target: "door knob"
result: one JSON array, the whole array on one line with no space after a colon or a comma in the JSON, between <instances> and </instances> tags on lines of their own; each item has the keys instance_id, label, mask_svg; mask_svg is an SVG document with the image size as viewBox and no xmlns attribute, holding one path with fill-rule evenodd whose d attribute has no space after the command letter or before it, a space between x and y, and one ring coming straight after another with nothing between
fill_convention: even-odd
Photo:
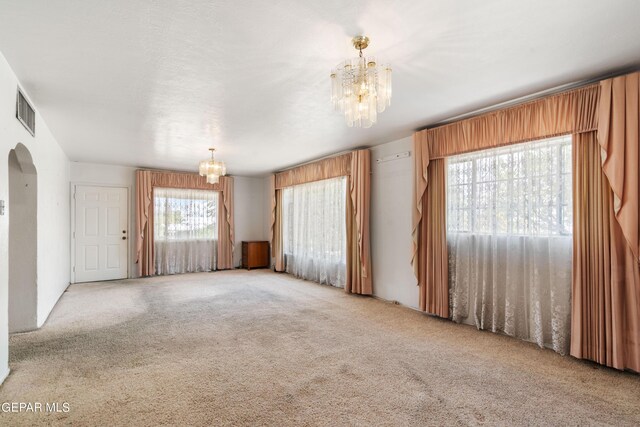
<instances>
[{"instance_id":1,"label":"door knob","mask_svg":"<svg viewBox=\"0 0 640 427\"><path fill-rule=\"evenodd\" d=\"M126 240L126 236L124 236L123 235L122 240Z\"/></svg>"}]
</instances>

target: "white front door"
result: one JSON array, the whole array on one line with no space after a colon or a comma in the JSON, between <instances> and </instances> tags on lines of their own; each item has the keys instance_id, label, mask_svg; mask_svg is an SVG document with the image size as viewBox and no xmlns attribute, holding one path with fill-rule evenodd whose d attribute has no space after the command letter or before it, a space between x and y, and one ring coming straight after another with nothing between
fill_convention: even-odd
<instances>
[{"instance_id":1,"label":"white front door","mask_svg":"<svg viewBox=\"0 0 640 427\"><path fill-rule=\"evenodd\" d=\"M127 278L128 250L128 244L129 234L127 225L128 211L128 188L75 185L74 191L75 211L75 226L74 230L75 242L75 282L85 282L120 279Z\"/></svg>"}]
</instances>

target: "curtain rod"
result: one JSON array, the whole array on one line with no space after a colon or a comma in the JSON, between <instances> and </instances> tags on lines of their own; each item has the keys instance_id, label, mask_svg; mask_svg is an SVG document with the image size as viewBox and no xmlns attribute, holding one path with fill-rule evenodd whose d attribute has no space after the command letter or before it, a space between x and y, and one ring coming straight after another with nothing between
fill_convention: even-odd
<instances>
[{"instance_id":1,"label":"curtain rod","mask_svg":"<svg viewBox=\"0 0 640 427\"><path fill-rule=\"evenodd\" d=\"M177 170L159 169L140 167L139 167L135 169L137 170L148 171L162 173L186 174L189 175L199 175L199 173L197 172L183 171ZM222 176L226 177L233 177L233 175L231 174L227 174Z\"/></svg>"},{"instance_id":2,"label":"curtain rod","mask_svg":"<svg viewBox=\"0 0 640 427\"><path fill-rule=\"evenodd\" d=\"M159 169L152 168L138 167L140 168L136 168L136 170L141 170L145 171L158 172L170 173L185 174L194 174L198 172L181 171L179 170Z\"/></svg>"},{"instance_id":3,"label":"curtain rod","mask_svg":"<svg viewBox=\"0 0 640 427\"><path fill-rule=\"evenodd\" d=\"M607 79L616 77L640 70L640 66L634 64L634 66L623 68L594 78L565 84L513 99L477 109L470 112L460 114L416 129L416 132L422 130L435 128L500 110L512 107L571 90L582 88Z\"/></svg>"}]
</instances>

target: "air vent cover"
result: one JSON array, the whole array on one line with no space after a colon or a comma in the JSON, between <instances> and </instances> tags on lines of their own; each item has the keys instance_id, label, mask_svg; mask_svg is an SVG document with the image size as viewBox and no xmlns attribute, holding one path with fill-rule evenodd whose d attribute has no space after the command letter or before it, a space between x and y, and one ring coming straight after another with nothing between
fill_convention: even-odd
<instances>
[{"instance_id":1,"label":"air vent cover","mask_svg":"<svg viewBox=\"0 0 640 427\"><path fill-rule=\"evenodd\" d=\"M16 116L17 118L34 137L35 135L35 113L34 109L23 94L19 88L18 89L17 99L16 106Z\"/></svg>"}]
</instances>

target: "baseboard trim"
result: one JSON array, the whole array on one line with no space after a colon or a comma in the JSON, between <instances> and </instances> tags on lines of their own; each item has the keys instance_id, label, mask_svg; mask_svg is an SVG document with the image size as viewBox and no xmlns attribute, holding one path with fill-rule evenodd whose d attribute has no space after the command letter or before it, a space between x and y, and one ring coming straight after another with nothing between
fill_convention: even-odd
<instances>
[{"instance_id":1,"label":"baseboard trim","mask_svg":"<svg viewBox=\"0 0 640 427\"><path fill-rule=\"evenodd\" d=\"M425 313L425 312L416 307L413 307L402 303L396 300L389 300L374 294L373 295L369 295L373 298L383 302L402 307L407 308L411 310L416 311L421 313Z\"/></svg>"}]
</instances>

